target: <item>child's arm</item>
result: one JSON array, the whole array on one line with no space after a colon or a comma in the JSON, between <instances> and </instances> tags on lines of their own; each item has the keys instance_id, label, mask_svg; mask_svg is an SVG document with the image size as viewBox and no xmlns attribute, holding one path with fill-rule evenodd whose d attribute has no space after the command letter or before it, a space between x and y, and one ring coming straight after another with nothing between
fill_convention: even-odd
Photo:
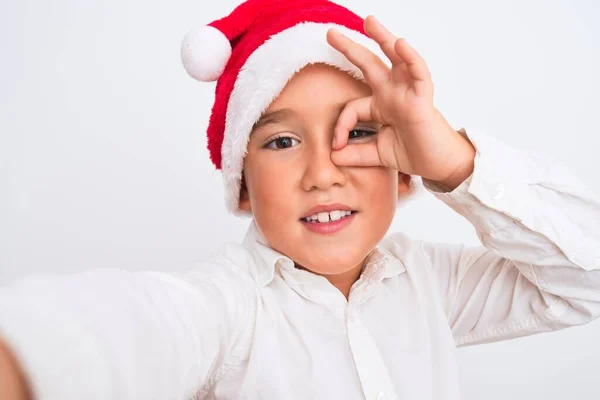
<instances>
[{"instance_id":1,"label":"child's arm","mask_svg":"<svg viewBox=\"0 0 600 400\"><path fill-rule=\"evenodd\" d=\"M485 246L472 249L456 246L423 244L420 256L406 261L406 265L430 264L441 288L447 314L459 345L513 337L586 323L600 315L600 200L565 168L539 155L515 150L482 135L455 131L433 105L434 88L430 72L424 60L406 41L395 36L373 18L365 19L365 30L379 44L391 67L366 48L333 30L328 35L329 43L360 69L373 92L371 96L349 102L338 118L334 134L332 159L338 166L372 166L392 168L406 174L420 176L430 189L448 193L435 193L438 197L472 222ZM375 120L383 125L375 140L347 146L349 133L360 120ZM402 258L411 253L410 243L397 255ZM397 246L406 241L396 236Z\"/></svg>"},{"instance_id":2,"label":"child's arm","mask_svg":"<svg viewBox=\"0 0 600 400\"><path fill-rule=\"evenodd\" d=\"M26 400L30 399L27 386L22 372L14 357L10 352L5 343L0 339L0 399L11 400Z\"/></svg>"},{"instance_id":3,"label":"child's arm","mask_svg":"<svg viewBox=\"0 0 600 400\"><path fill-rule=\"evenodd\" d=\"M444 193L432 183L424 181L425 185L440 199L472 223L485 247L422 243L423 262L431 266L433 287L440 290L441 298L457 344L464 345L502 340L584 324L600 316L600 199L583 185L566 167L539 155L513 149L487 136L466 132L477 149L474 174L452 192Z\"/></svg>"},{"instance_id":4,"label":"child's arm","mask_svg":"<svg viewBox=\"0 0 600 400\"><path fill-rule=\"evenodd\" d=\"M130 272L114 270L97 270L66 276L32 276L0 290L0 335L17 361L30 384L33 398L74 399L189 399L200 390L208 388L225 368L232 368L231 362L241 357L238 349L245 347L252 331L250 327L255 307L252 287L245 275L224 264L214 262L183 276L154 272Z\"/></svg>"}]
</instances>

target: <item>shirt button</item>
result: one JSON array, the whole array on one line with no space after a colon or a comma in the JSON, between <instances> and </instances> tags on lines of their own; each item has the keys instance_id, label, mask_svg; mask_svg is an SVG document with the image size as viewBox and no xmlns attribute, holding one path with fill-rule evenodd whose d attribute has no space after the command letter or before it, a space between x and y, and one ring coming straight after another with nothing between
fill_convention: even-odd
<instances>
[{"instance_id":1,"label":"shirt button","mask_svg":"<svg viewBox=\"0 0 600 400\"><path fill-rule=\"evenodd\" d=\"M377 397L377 400L386 400L387 398L386 394L384 393L379 393Z\"/></svg>"}]
</instances>

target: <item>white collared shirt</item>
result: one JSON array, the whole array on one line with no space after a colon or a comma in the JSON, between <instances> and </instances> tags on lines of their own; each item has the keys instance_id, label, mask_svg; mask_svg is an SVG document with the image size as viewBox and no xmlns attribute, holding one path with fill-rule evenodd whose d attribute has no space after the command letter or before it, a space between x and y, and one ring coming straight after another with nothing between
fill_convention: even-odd
<instances>
[{"instance_id":1,"label":"white collared shirt","mask_svg":"<svg viewBox=\"0 0 600 400\"><path fill-rule=\"evenodd\" d=\"M563 167L539 155L515 150L485 135L468 133L477 150L474 175L449 194L425 181L426 188L473 224L484 246L468 247L411 240L401 233L386 238L370 256L360 279L353 286L348 300L323 277L296 268L290 259L270 248L253 224L243 244L225 246L220 254L187 274L107 270L91 271L65 277L32 276L0 291L0 332L17 355L39 399L295 399L384 399L453 400L459 397L455 347L502 340L584 324L600 315L600 200Z\"/></svg>"}]
</instances>

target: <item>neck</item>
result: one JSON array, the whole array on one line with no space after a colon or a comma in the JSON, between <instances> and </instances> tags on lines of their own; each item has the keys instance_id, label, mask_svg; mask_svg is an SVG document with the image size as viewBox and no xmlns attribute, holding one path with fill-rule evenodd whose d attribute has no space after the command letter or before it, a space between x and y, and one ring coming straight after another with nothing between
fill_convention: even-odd
<instances>
[{"instance_id":1,"label":"neck","mask_svg":"<svg viewBox=\"0 0 600 400\"><path fill-rule=\"evenodd\" d=\"M360 264L352 269L341 274L329 276L325 276L333 286L335 286L345 297L347 299L349 298L350 290L352 286L359 278L362 272L363 264Z\"/></svg>"},{"instance_id":2,"label":"neck","mask_svg":"<svg viewBox=\"0 0 600 400\"><path fill-rule=\"evenodd\" d=\"M350 290L352 286L359 278L362 272L364 264L364 261L355 267L354 267L349 270L339 274L320 274L310 271L311 272L324 277L335 287L342 293L348 301ZM297 268L306 269L302 267L297 265Z\"/></svg>"}]
</instances>

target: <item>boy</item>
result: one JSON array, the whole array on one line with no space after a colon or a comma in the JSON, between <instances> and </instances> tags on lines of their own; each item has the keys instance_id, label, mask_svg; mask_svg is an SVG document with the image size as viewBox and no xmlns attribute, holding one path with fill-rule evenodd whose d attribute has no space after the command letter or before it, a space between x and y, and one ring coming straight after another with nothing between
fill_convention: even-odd
<instances>
[{"instance_id":1,"label":"boy","mask_svg":"<svg viewBox=\"0 0 600 400\"><path fill-rule=\"evenodd\" d=\"M433 105L433 86L425 61L403 40L396 38L373 18L362 19L342 7L324 0L302 1L247 1L229 16L189 35L182 46L187 72L201 80L218 80L215 103L208 131L212 161L223 171L227 203L232 212L252 215L253 222L243 245L230 245L221 255L186 275L93 271L66 278L35 278L0 293L0 331L5 338L2 377L41 398L147 398L302 399L312 398L371 399L458 399L454 346L489 342L584 324L600 315L599 200L564 169L539 156L520 152L477 133L453 130ZM485 247L470 248L412 241L400 234L383 239L393 217L398 198L410 195L414 177L421 177L426 188L474 224ZM378 44L391 67L371 52Z\"/></svg>"}]
</instances>

